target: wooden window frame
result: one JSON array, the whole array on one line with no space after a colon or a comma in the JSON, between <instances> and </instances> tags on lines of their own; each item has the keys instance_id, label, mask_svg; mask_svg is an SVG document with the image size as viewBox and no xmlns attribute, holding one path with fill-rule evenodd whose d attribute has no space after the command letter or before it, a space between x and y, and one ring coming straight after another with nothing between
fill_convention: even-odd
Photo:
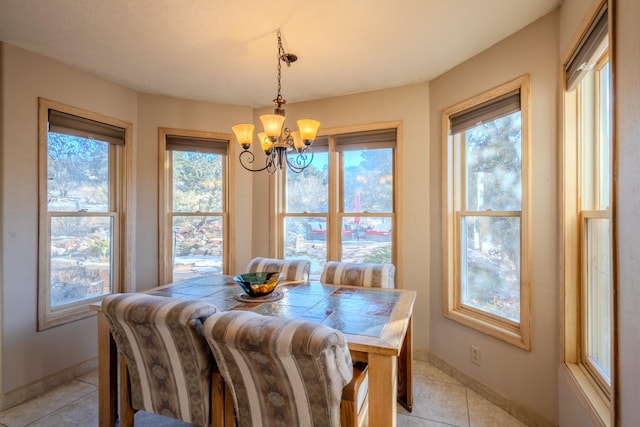
<instances>
[{"instance_id":1,"label":"wooden window frame","mask_svg":"<svg viewBox=\"0 0 640 427\"><path fill-rule=\"evenodd\" d=\"M158 241L159 261L158 270L159 286L173 282L173 269L172 232L173 211L172 188L172 173L171 156L167 148L167 136L172 136L197 139L224 140L228 141L227 153L226 158L223 162L223 178L225 183L223 193L223 212L211 213L185 213L189 214L212 215L221 217L223 221L223 253L222 274L230 274L230 266L234 265L235 261L234 241L233 237L234 224L233 217L230 213L233 209L234 180L230 178L234 175L234 163L231 159L235 159L235 144L230 143L233 139L232 134L214 132L160 127L158 131L158 150L159 220L159 232Z\"/></svg>"},{"instance_id":2,"label":"wooden window frame","mask_svg":"<svg viewBox=\"0 0 640 427\"><path fill-rule=\"evenodd\" d=\"M132 124L121 120L44 98L39 98L38 130L39 150L39 191L38 298L38 330L43 330L95 315L95 311L90 310L89 306L102 299L104 295L54 307L51 306L50 269L51 243L49 221L54 216L63 216L49 213L47 200L49 109L124 129L124 145L110 144L110 205L114 208L108 213L99 213L97 216L107 216L114 219L114 232L112 236L113 255L111 267L112 293L125 291L130 289L131 266L125 260L130 259L131 251L129 244L133 230L127 220L128 207L133 196L131 181L132 143ZM97 213L70 212L68 216L95 216Z\"/></svg>"},{"instance_id":3,"label":"wooden window frame","mask_svg":"<svg viewBox=\"0 0 640 427\"><path fill-rule=\"evenodd\" d=\"M611 282L613 296L616 290L615 269L615 206L612 202L607 209L593 209L599 197L597 184L592 191L590 206L583 199L582 153L580 142L585 130L581 124L583 96L575 87L568 88L568 66L601 17L604 8L608 8L608 50L613 48L612 32L613 2L602 0L593 4L563 55L562 94L561 100L562 126L560 177L562 277L562 340L563 372L594 425L605 426L615 425L615 394L616 372L615 365L616 337L613 329L611 333L612 362L611 371L611 384L609 388L596 378L592 370L585 361L585 341L586 303L584 284L586 274L583 259L585 248L584 236L586 218L608 218L610 222L612 269ZM597 53L596 70L601 70L606 51ZM610 200L615 200L615 180L610 179ZM615 328L616 306L614 300L611 308L612 324ZM615 150L615 137L610 144L611 168ZM615 64L610 59L610 78L613 83ZM592 137L599 138L598 126L591 128ZM593 159L593 166L597 169L599 161ZM612 117L611 123L613 136L615 122ZM611 177L616 173L611 169ZM594 81L596 89L599 82ZM616 87L610 83L610 88Z\"/></svg>"},{"instance_id":4,"label":"wooden window frame","mask_svg":"<svg viewBox=\"0 0 640 427\"><path fill-rule=\"evenodd\" d=\"M530 178L529 173L530 151L530 75L525 75L455 105L443 111L443 132L442 139L445 146L443 153L443 192L444 268L445 276L443 294L443 315L447 318L527 351L531 351L531 296L530 273ZM520 90L521 134L522 164L521 171L522 198L520 211L504 211L501 216L509 217L520 216L520 318L518 322L462 304L460 244L461 233L460 225L461 217L466 213L459 209L459 202L464 190L461 180L462 172L460 168L463 163L457 160L465 155L460 150L461 133L450 135L451 122L450 118L457 113L500 99L514 90ZM497 216L491 212L474 212L474 216Z\"/></svg>"},{"instance_id":5,"label":"wooden window frame","mask_svg":"<svg viewBox=\"0 0 640 427\"><path fill-rule=\"evenodd\" d=\"M362 213L358 216L383 217L391 218L393 232L391 240L392 250L392 262L396 268L395 280L397 289L402 287L402 264L401 247L398 243L398 236L402 235L402 222L398 213L398 206L402 206L402 178L400 173L401 169L402 149L402 121L397 121L384 122L335 128L321 129L317 138L328 138L329 167L328 172L329 181L328 190L328 209L326 213L286 213L286 172L280 174L270 182L272 192L276 195L273 210L275 214L270 227L275 231L276 239L272 239L273 244L270 250L277 257L284 257L285 246L283 233L286 218L297 217L325 217L327 222L327 238L326 251L327 261L340 260L342 255L341 225L344 217L351 217L354 213L345 213L341 202L342 198L342 158L341 151L336 148L336 138L344 134L372 132L381 130L396 129L396 142L393 152L393 196L392 211L387 213Z\"/></svg>"}]
</instances>

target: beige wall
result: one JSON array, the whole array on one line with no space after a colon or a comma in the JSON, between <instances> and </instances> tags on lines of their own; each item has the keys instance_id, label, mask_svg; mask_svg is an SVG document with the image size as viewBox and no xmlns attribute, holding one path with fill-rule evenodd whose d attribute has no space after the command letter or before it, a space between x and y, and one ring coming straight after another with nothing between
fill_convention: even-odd
<instances>
[{"instance_id":1,"label":"beige wall","mask_svg":"<svg viewBox=\"0 0 640 427\"><path fill-rule=\"evenodd\" d=\"M402 201L401 209L404 231L399 239L403 266L401 286L419 291L415 311L414 341L418 354L428 351L530 409L563 426L589 425L577 394L557 372L559 364L559 294L557 232L557 101L559 58L595 0L564 0L560 13L551 14L431 82L404 87L286 106L289 123L302 116L319 118L327 128L394 120L403 120ZM136 208L134 253L136 269L132 276L137 290L152 287L157 280L157 126L228 132L231 124L247 121L270 109L257 110L208 104L150 95L143 95L5 44L0 44L0 328L0 392L6 393L96 357L95 318L36 333L37 269L37 98L41 96L134 123ZM442 243L441 109L525 73L532 74L532 119L533 235L533 348L530 354L442 318ZM625 233L619 233L618 366L620 425L634 425L638 418L640 371L636 358L640 348L637 308L640 304L637 223L640 188L639 165L640 70L640 3L636 0L616 0L618 21L617 40L616 98L619 156L618 222ZM242 270L251 256L268 255L268 225L263 209L269 197L265 178L237 168L236 217L238 230L236 269ZM469 364L469 345L474 344L482 349L482 366Z\"/></svg>"},{"instance_id":2,"label":"beige wall","mask_svg":"<svg viewBox=\"0 0 640 427\"><path fill-rule=\"evenodd\" d=\"M162 96L140 94L138 101L138 137L136 171L137 184L139 189L137 197L137 218L146 220L137 222L136 278L136 290L145 290L157 286L158 246L157 236L158 224L158 127L205 131L232 134L231 125L252 120L252 109L244 107L234 107L186 100ZM236 225L235 235L236 251L235 265L230 266L230 273L234 273L245 267L251 254L245 249L251 247L251 235L250 228L241 225L251 223L251 176L236 164L236 160L232 159L231 173L235 188L231 214Z\"/></svg>"},{"instance_id":3,"label":"beige wall","mask_svg":"<svg viewBox=\"0 0 640 427\"><path fill-rule=\"evenodd\" d=\"M559 12L554 12L430 82L430 111L431 132L430 153L431 225L430 229L431 261L430 352L521 405L540 414L549 421L555 422L557 414L556 369L558 362L558 268L557 229L558 225L556 149L558 68L557 39ZM527 73L531 74L531 130L530 153L531 190L532 274L531 278L532 298L532 350L528 352L442 317L443 284L442 227L442 111L446 108ZM482 356L480 367L470 362L470 345L480 347Z\"/></svg>"},{"instance_id":4,"label":"beige wall","mask_svg":"<svg viewBox=\"0 0 640 427\"><path fill-rule=\"evenodd\" d=\"M1 135L2 163L0 179L3 183L0 204L2 208L2 264L1 279L1 339L0 349L1 371L0 396L64 370L94 359L97 353L96 324L94 317L39 332L36 331L37 308L37 237L38 171L37 167L38 139L37 130L38 96L131 122L134 128L133 182L134 196L130 210L133 235L131 259L132 290L143 290L157 285L158 169L158 127L170 127L228 133L232 124L252 119L252 109L217 105L149 95L141 95L127 88L102 80L7 44L2 44L2 106L5 112L0 119L4 124ZM239 172L235 176L238 193L234 203L237 222L249 224L251 200L250 175ZM235 240L240 252L251 245L250 231L241 227L237 232Z\"/></svg>"},{"instance_id":5,"label":"beige wall","mask_svg":"<svg viewBox=\"0 0 640 427\"><path fill-rule=\"evenodd\" d=\"M46 98L124 120L137 125L137 97L136 92L47 60L42 57L5 44L3 48L3 100L4 110L2 174L3 178L2 201L3 243L2 298L2 392L10 391L69 367L79 364L96 356L95 317L36 333L37 311L37 299L38 161L38 97Z\"/></svg>"},{"instance_id":6,"label":"beige wall","mask_svg":"<svg viewBox=\"0 0 640 427\"><path fill-rule=\"evenodd\" d=\"M640 302L640 287L637 282L640 275L640 266L638 259L640 252L640 240L638 222L638 212L640 212L640 175L637 168L640 162L640 79L640 4L637 0L615 0L615 17L614 82L615 98L614 103L618 169L617 216L618 224L617 239L618 263L617 326L618 352L616 376L618 394L616 403L617 415L617 425L624 426L638 425L640 418L640 409L637 404L640 400L640 364L637 359L640 352L640 317L638 313Z\"/></svg>"}]
</instances>

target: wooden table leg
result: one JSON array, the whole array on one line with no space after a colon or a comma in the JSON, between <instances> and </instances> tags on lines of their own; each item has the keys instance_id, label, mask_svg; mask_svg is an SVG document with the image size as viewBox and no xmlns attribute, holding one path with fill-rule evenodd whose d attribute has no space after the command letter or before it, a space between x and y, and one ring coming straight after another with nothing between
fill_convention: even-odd
<instances>
[{"instance_id":1,"label":"wooden table leg","mask_svg":"<svg viewBox=\"0 0 640 427\"><path fill-rule=\"evenodd\" d=\"M108 322L102 313L98 313L98 379L99 427L115 427L117 416L117 351L115 343L112 338Z\"/></svg>"},{"instance_id":2,"label":"wooden table leg","mask_svg":"<svg viewBox=\"0 0 640 427\"><path fill-rule=\"evenodd\" d=\"M397 427L397 356L386 356L374 354L369 354L368 361L369 367L368 371L369 379L369 427Z\"/></svg>"},{"instance_id":3,"label":"wooden table leg","mask_svg":"<svg viewBox=\"0 0 640 427\"><path fill-rule=\"evenodd\" d=\"M401 352L398 361L398 400L401 405L410 412L412 411L413 396L412 391L412 319L410 317Z\"/></svg>"}]
</instances>

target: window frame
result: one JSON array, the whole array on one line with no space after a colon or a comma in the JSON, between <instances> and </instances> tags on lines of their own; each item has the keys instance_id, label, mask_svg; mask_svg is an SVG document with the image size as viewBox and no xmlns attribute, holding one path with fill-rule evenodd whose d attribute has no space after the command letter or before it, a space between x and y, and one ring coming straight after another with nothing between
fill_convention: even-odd
<instances>
[{"instance_id":1,"label":"window frame","mask_svg":"<svg viewBox=\"0 0 640 427\"><path fill-rule=\"evenodd\" d=\"M124 260L129 259L131 252L130 246L132 230L127 220L128 206L133 196L131 183L132 135L132 124L122 120L43 98L38 98L38 177L39 188L38 221L39 232L38 247L38 331L44 330L95 315L95 311L90 310L90 305L100 301L105 295L89 298L55 307L51 306L51 265L50 260L51 252L50 219L54 217L92 217L101 216L113 218L113 233L111 237L113 252L111 267L112 293L123 292L130 288L131 266ZM48 152L49 110L53 110L124 129L124 144L121 146L111 143L109 152L110 162L110 205L114 208L108 212L69 212L65 214L49 212L47 200L48 182Z\"/></svg>"},{"instance_id":2,"label":"window frame","mask_svg":"<svg viewBox=\"0 0 640 427\"><path fill-rule=\"evenodd\" d=\"M447 318L527 351L531 351L531 305L530 262L531 228L529 215L530 211L530 75L524 75L448 108L443 111L442 140L445 147L443 151L443 224L444 271L443 298L443 315ZM520 217L520 318L518 322L463 304L461 298L462 292L460 239L462 235L461 225L461 216L467 211L461 211L459 205L464 189L460 181L463 173L460 169L463 164L456 159L464 157L459 145L461 134L450 135L451 117L457 113L503 98L511 92L520 90L521 136L521 186L522 194L520 211L506 211L501 214ZM474 212L474 216L496 216L491 212Z\"/></svg>"},{"instance_id":3,"label":"window frame","mask_svg":"<svg viewBox=\"0 0 640 427\"><path fill-rule=\"evenodd\" d=\"M313 213L286 213L286 174L291 172L287 170L277 175L271 182L272 190L276 196L274 207L275 214L271 225L276 234L271 250L278 258L283 258L285 249L284 234L286 219L295 217L326 218L327 229L326 238L326 255L327 261L342 260L342 240L341 225L344 218L352 217L354 213L344 211L343 202L344 181L343 172L343 150L337 148L336 139L342 135L356 133L362 133L394 129L396 133L396 140L392 158L393 188L392 211L383 213L377 212L369 213L365 212L359 213L359 217L385 217L391 219L392 228L391 245L392 249L391 262L396 266L396 273L395 280L397 289L402 287L402 265L401 248L397 241L402 231L402 225L398 212L398 208L401 204L402 196L401 174L402 144L402 121L391 121L368 124L324 129L319 132L317 139L328 139L327 145L323 145L322 151L328 151L328 203L327 212Z\"/></svg>"},{"instance_id":4,"label":"window frame","mask_svg":"<svg viewBox=\"0 0 640 427\"><path fill-rule=\"evenodd\" d=\"M232 134L206 131L158 127L158 153L159 219L158 252L159 256L158 275L159 286L174 282L173 273L172 231L173 226L172 171L171 161L172 157L167 148L167 137L170 136L199 139L222 140L227 141L227 153L226 158L223 162L223 178L225 185L223 192L223 210L214 214L222 218L224 225L222 231L223 235L222 274L230 274L230 266L235 265L235 253L231 237L234 231L234 224L233 217L230 213L233 209L234 179L234 169L235 147L231 142L233 139ZM214 213L205 212L206 216ZM185 213L189 215L196 213Z\"/></svg>"},{"instance_id":5,"label":"window frame","mask_svg":"<svg viewBox=\"0 0 640 427\"><path fill-rule=\"evenodd\" d=\"M573 79L569 88L570 64L594 34L605 35L608 41L603 50L595 49L596 43L590 42L589 56L582 53L583 60L593 60L595 54L595 68L600 71L608 49L610 100L615 96L614 72L615 66L612 54L612 3L602 0L595 3L580 26L563 56L561 99L562 126L560 178L561 221L562 287L563 299L561 320L563 333L562 344L563 367L569 382L577 391L577 395L594 424L604 426L615 425L616 351L616 337L615 330L616 306L614 297L616 292L616 251L615 194L616 190L615 171L615 124L613 106L611 106L611 139L609 143L609 209L595 209L599 196L599 185L594 184L590 196L593 200L587 209L582 198L584 181L581 142L585 128L581 125L582 109L582 95L574 83L583 79ZM609 219L611 274L611 384L609 388L599 380L586 360L586 306L588 302L585 295L586 269L583 258L586 251L585 234L588 218ZM591 127L589 138L600 138L600 129L596 125ZM599 76L592 76L594 96L598 96ZM601 159L593 158L594 175L598 173ZM594 118L600 104L595 100L591 102ZM605 10L608 14L608 20L600 19ZM607 25L604 32L602 26L603 21ZM600 155L599 149L593 156Z\"/></svg>"}]
</instances>

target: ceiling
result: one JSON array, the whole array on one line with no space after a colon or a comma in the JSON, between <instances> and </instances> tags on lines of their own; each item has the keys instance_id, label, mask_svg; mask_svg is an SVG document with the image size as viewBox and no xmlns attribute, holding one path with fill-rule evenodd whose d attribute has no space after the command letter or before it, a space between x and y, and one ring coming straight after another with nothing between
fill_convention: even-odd
<instances>
[{"instance_id":1,"label":"ceiling","mask_svg":"<svg viewBox=\"0 0 640 427\"><path fill-rule=\"evenodd\" d=\"M271 106L276 93L277 31L280 27L285 50L298 56L298 61L282 69L282 95L290 103L362 92L428 81L501 40L558 7L562 0L181 0L0 0L0 40L37 53L141 92L219 103L255 107Z\"/></svg>"}]
</instances>

